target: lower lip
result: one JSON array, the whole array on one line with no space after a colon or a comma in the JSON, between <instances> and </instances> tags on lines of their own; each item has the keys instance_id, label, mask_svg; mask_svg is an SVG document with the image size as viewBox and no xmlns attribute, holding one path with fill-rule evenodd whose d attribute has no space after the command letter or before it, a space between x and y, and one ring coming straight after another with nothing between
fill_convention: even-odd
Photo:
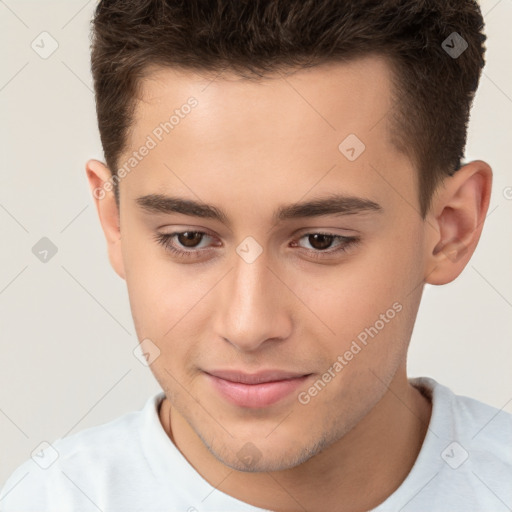
<instances>
[{"instance_id":1,"label":"lower lip","mask_svg":"<svg viewBox=\"0 0 512 512\"><path fill-rule=\"evenodd\" d=\"M311 376L308 375L298 378L269 382L258 384L247 384L230 381L216 377L210 374L205 374L215 389L225 398L230 402L240 407L257 408L261 408L269 406L279 401L292 393Z\"/></svg>"}]
</instances>

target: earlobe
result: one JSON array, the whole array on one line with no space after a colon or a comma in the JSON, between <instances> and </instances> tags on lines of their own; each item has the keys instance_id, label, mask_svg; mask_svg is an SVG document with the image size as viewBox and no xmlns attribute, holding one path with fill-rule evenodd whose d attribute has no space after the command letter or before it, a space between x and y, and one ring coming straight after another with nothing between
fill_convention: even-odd
<instances>
[{"instance_id":1,"label":"earlobe","mask_svg":"<svg viewBox=\"0 0 512 512\"><path fill-rule=\"evenodd\" d=\"M492 170L488 164L480 160L467 163L452 176L445 179L439 192L436 196L426 220L429 233L426 247L427 251L427 263L425 279L426 283L439 285L451 282L460 274L467 264L475 250L481 234L489 204L492 182Z\"/></svg>"},{"instance_id":2,"label":"earlobe","mask_svg":"<svg viewBox=\"0 0 512 512\"><path fill-rule=\"evenodd\" d=\"M109 258L111 264L115 271L121 278L125 279L124 263L122 257L122 248L119 211L113 190L112 176L110 171L106 165L99 161L95 160L89 160L86 165L86 169L87 177L103 231L106 239Z\"/></svg>"}]
</instances>

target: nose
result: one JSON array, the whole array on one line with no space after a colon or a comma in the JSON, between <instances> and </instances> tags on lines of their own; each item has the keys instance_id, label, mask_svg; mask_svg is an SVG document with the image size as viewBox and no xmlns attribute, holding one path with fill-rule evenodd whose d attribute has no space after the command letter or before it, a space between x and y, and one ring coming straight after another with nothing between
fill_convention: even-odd
<instances>
[{"instance_id":1,"label":"nose","mask_svg":"<svg viewBox=\"0 0 512 512\"><path fill-rule=\"evenodd\" d=\"M290 292L276 274L276 270L268 268L269 263L264 253L250 264L237 256L234 260L234 267L223 280L217 299L215 314L215 334L225 339L239 350L246 352L253 352L260 348L263 344L288 338L292 330L292 317L290 308L293 303L290 296Z\"/></svg>"}]
</instances>

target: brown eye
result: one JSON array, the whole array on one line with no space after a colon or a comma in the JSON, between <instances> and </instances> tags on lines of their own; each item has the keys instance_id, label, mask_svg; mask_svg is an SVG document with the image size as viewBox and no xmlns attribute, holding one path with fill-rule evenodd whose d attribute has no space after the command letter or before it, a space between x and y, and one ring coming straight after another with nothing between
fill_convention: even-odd
<instances>
[{"instance_id":1,"label":"brown eye","mask_svg":"<svg viewBox=\"0 0 512 512\"><path fill-rule=\"evenodd\" d=\"M186 231L176 235L177 242L184 247L193 248L202 241L203 233L191 231Z\"/></svg>"},{"instance_id":2,"label":"brown eye","mask_svg":"<svg viewBox=\"0 0 512 512\"><path fill-rule=\"evenodd\" d=\"M319 232L315 233L308 233L300 237L301 242L294 242L293 245L298 245L310 257L320 260L323 258L331 258L340 255L358 244L360 239L357 237L350 237L329 233L324 233ZM306 244L306 246L301 244Z\"/></svg>"},{"instance_id":3,"label":"brown eye","mask_svg":"<svg viewBox=\"0 0 512 512\"><path fill-rule=\"evenodd\" d=\"M316 250L324 250L329 248L332 244L334 239L334 235L329 235L318 233L308 235L308 241L312 247Z\"/></svg>"},{"instance_id":4,"label":"brown eye","mask_svg":"<svg viewBox=\"0 0 512 512\"><path fill-rule=\"evenodd\" d=\"M213 237L205 232L197 231L182 231L168 234L164 233L157 233L153 236L158 243L163 246L166 251L177 257L196 258L201 258L206 255L206 253L212 249L207 248L209 239L211 240Z\"/></svg>"}]
</instances>

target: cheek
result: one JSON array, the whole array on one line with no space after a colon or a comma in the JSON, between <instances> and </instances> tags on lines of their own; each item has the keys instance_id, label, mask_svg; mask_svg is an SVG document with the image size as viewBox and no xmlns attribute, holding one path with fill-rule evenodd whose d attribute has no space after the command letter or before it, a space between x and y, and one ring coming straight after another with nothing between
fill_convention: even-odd
<instances>
[{"instance_id":1,"label":"cheek","mask_svg":"<svg viewBox=\"0 0 512 512\"><path fill-rule=\"evenodd\" d=\"M417 244L411 244L409 238L398 235L394 237L387 236L367 244L338 266L316 270L314 274L310 273L297 276L298 293L302 297L308 297L307 304L315 312L335 331L342 326L362 327L373 322L396 302L405 303L409 294L421 281L421 259Z\"/></svg>"},{"instance_id":2,"label":"cheek","mask_svg":"<svg viewBox=\"0 0 512 512\"><path fill-rule=\"evenodd\" d=\"M193 299L188 296L193 295L192 283L185 280L177 265L173 264L154 241L144 239L140 237L124 237L123 242L123 255L126 272L126 281L132 314L137 332L139 336L158 339L162 339L185 312L184 308Z\"/></svg>"},{"instance_id":3,"label":"cheek","mask_svg":"<svg viewBox=\"0 0 512 512\"><path fill-rule=\"evenodd\" d=\"M378 362L391 367L405 354L417 308L417 293L411 293L414 289L419 290L418 285L421 281L421 241L418 235L402 228L372 241L339 266L317 270L314 275L297 275L298 295L307 298L306 303L319 319L312 316L309 325L313 338L324 340L323 346L326 363L335 359L349 350L358 355L347 354L348 358L359 363L351 363L352 371L361 366L372 367Z\"/></svg>"},{"instance_id":4,"label":"cheek","mask_svg":"<svg viewBox=\"0 0 512 512\"><path fill-rule=\"evenodd\" d=\"M198 342L201 338L201 334L207 327L209 316L205 308L206 301L202 300L208 290L208 283L192 265L178 265L170 260L159 246L155 247L148 243L145 251L140 250L141 244L133 244L127 243L125 251L125 265L128 269L126 280L131 311L138 339L141 341L147 338L159 348L159 356L151 366L152 373L164 383L172 379L167 372L183 381L187 378L183 373L188 373L187 363L195 361Z\"/></svg>"}]
</instances>

